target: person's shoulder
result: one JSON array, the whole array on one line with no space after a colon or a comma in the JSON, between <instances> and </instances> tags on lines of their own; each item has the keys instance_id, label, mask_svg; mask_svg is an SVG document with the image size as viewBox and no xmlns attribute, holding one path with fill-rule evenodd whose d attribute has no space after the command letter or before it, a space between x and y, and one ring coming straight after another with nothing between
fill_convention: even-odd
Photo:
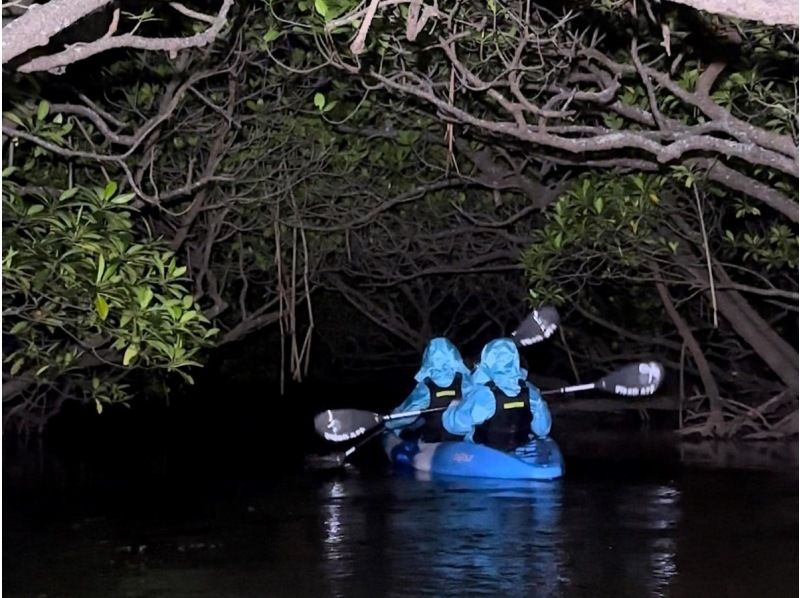
<instances>
[{"instance_id":1,"label":"person's shoulder","mask_svg":"<svg viewBox=\"0 0 800 598\"><path fill-rule=\"evenodd\" d=\"M493 397L494 395L491 389L487 385L478 383L473 383L470 389L470 395L477 397Z\"/></svg>"}]
</instances>

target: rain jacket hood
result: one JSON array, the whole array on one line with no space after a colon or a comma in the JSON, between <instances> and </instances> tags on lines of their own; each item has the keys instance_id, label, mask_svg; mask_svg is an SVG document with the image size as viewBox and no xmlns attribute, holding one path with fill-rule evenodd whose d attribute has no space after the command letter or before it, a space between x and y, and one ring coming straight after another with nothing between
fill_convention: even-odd
<instances>
[{"instance_id":1,"label":"rain jacket hood","mask_svg":"<svg viewBox=\"0 0 800 598\"><path fill-rule=\"evenodd\" d=\"M422 364L420 369L415 376L416 382L421 382L429 377L437 386L446 387L452 383L456 373L466 375L470 373L455 345L445 338L438 337L431 340L423 353Z\"/></svg>"},{"instance_id":2,"label":"rain jacket hood","mask_svg":"<svg viewBox=\"0 0 800 598\"><path fill-rule=\"evenodd\" d=\"M520 391L520 380L527 379L527 371L520 366L520 357L516 346L512 339L502 338L490 342L482 349L481 360L472 376L472 382L479 384L485 384L492 380L507 396L516 396Z\"/></svg>"}]
</instances>

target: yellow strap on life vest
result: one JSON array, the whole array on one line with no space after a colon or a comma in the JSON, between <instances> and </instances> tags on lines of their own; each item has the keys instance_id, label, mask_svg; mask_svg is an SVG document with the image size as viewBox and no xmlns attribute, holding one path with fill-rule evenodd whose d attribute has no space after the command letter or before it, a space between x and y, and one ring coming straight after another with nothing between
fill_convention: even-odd
<instances>
[{"instance_id":1,"label":"yellow strap on life vest","mask_svg":"<svg viewBox=\"0 0 800 598\"><path fill-rule=\"evenodd\" d=\"M453 396L457 395L455 390L442 390L440 391L436 391L435 395L436 395L437 399L439 397L444 397Z\"/></svg>"},{"instance_id":2,"label":"yellow strap on life vest","mask_svg":"<svg viewBox=\"0 0 800 598\"><path fill-rule=\"evenodd\" d=\"M522 401L518 401L514 402L507 402L502 405L505 410L510 409L520 408L524 407L525 403Z\"/></svg>"}]
</instances>

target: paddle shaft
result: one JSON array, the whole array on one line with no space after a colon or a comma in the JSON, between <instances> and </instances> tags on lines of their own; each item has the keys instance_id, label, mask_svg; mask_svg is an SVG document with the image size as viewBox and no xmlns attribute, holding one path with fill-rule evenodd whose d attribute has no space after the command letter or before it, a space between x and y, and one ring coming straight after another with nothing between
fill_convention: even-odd
<instances>
[{"instance_id":1,"label":"paddle shaft","mask_svg":"<svg viewBox=\"0 0 800 598\"><path fill-rule=\"evenodd\" d=\"M556 389L545 390L539 392L543 396L561 394L596 389L602 381L592 383L569 386ZM385 421L410 417L415 417L423 414L444 411L448 407L441 407L386 415L381 418Z\"/></svg>"},{"instance_id":2,"label":"paddle shaft","mask_svg":"<svg viewBox=\"0 0 800 598\"><path fill-rule=\"evenodd\" d=\"M562 394L572 392L595 389L597 387L597 383L591 383L589 384L584 384L565 387L557 389L546 390L539 392L543 396L549 395Z\"/></svg>"},{"instance_id":3,"label":"paddle shaft","mask_svg":"<svg viewBox=\"0 0 800 598\"><path fill-rule=\"evenodd\" d=\"M568 393L594 389L597 387L597 383L590 383L565 387L559 389L545 390L540 392L542 396ZM437 408L433 408L393 414L385 415L381 418L386 421L411 417L416 417L423 414L444 411L448 407L441 407Z\"/></svg>"},{"instance_id":4,"label":"paddle shaft","mask_svg":"<svg viewBox=\"0 0 800 598\"><path fill-rule=\"evenodd\" d=\"M383 432L383 427L380 426L375 429L363 439L346 450L340 453L339 461L342 463L360 448ZM397 414L391 414L384 417L384 421L406 417L414 417L421 414L442 411L446 408L430 408L432 409L420 410Z\"/></svg>"},{"instance_id":5,"label":"paddle shaft","mask_svg":"<svg viewBox=\"0 0 800 598\"><path fill-rule=\"evenodd\" d=\"M352 446L342 453L341 461L343 462L346 458L352 455L357 450L363 446L368 442L383 432L382 427L377 427L373 432L357 443Z\"/></svg>"},{"instance_id":6,"label":"paddle shaft","mask_svg":"<svg viewBox=\"0 0 800 598\"><path fill-rule=\"evenodd\" d=\"M397 419L401 419L409 417L414 417L425 414L430 413L438 412L446 410L447 407L441 407L437 408L432 408L400 413L390 414L382 416L382 421L388 421Z\"/></svg>"}]
</instances>

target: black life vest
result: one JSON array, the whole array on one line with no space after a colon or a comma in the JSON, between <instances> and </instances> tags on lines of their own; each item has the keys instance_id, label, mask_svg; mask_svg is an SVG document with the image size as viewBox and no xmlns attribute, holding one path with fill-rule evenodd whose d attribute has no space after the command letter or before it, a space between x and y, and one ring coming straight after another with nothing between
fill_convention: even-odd
<instances>
[{"instance_id":1,"label":"black life vest","mask_svg":"<svg viewBox=\"0 0 800 598\"><path fill-rule=\"evenodd\" d=\"M462 374L457 372L450 386L444 387L437 386L428 376L424 381L430 392L430 403L429 408L446 408L454 400L460 401L462 397L461 386ZM442 423L442 412L424 414L424 423L421 427L421 440L425 442L438 442L452 440L462 440L462 437L451 434L445 429Z\"/></svg>"},{"instance_id":2,"label":"black life vest","mask_svg":"<svg viewBox=\"0 0 800 598\"><path fill-rule=\"evenodd\" d=\"M530 408L529 392L525 380L520 380L520 392L517 396L509 397L491 381L486 385L494 393L495 403L495 411L492 417L476 427L473 436L474 441L506 452L528 443L531 430L532 416Z\"/></svg>"}]
</instances>

